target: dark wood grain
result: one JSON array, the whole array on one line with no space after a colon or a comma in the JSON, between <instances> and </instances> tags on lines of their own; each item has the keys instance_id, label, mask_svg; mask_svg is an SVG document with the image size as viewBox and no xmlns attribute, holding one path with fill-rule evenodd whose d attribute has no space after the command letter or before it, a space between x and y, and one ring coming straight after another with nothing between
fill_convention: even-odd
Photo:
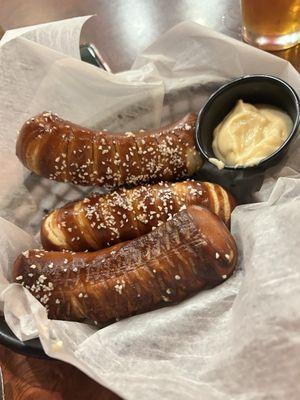
<instances>
[{"instance_id":1,"label":"dark wood grain","mask_svg":"<svg viewBox=\"0 0 300 400\"><path fill-rule=\"evenodd\" d=\"M93 42L98 48L103 58L110 66L113 72L129 69L137 54L147 47L163 33L179 22L186 20L191 20L215 29L236 38L241 40L241 21L239 0L83 0L0 0L0 24L4 30L83 15L98 14L97 18L86 26L81 38L82 42ZM37 360L16 354L0 346L0 354L1 364L4 371L5 391L7 400L25 399L52 400L86 400L104 400L119 399L116 395L99 385L71 366L58 361ZM287 50L278 52L275 54L288 60L300 71L300 45Z\"/></svg>"},{"instance_id":2,"label":"dark wood grain","mask_svg":"<svg viewBox=\"0 0 300 400\"><path fill-rule=\"evenodd\" d=\"M161 34L180 22L186 20L191 20L209 27L241 40L241 17L239 0L131 0L70 0L62 2L61 0L1 0L0 7L0 24L4 30L83 15L95 14L99 16L85 26L82 36L82 42L93 42L98 48L103 58L110 66L113 72L118 72L130 68L137 54L158 38ZM299 46L275 53L277 55L290 61L300 70Z\"/></svg>"},{"instance_id":3,"label":"dark wood grain","mask_svg":"<svg viewBox=\"0 0 300 400\"><path fill-rule=\"evenodd\" d=\"M56 360L44 360L32 358L17 354L9 350L0 345L0 364L2 369L4 384L5 400L92 400L117 400L121 398L105 388L99 385L81 372L72 366Z\"/></svg>"}]
</instances>

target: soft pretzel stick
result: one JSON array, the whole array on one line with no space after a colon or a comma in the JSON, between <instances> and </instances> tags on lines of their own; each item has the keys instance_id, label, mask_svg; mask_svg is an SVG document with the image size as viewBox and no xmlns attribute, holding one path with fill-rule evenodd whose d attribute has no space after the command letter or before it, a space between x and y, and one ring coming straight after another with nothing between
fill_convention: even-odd
<instances>
[{"instance_id":1,"label":"soft pretzel stick","mask_svg":"<svg viewBox=\"0 0 300 400\"><path fill-rule=\"evenodd\" d=\"M117 320L158 308L163 305L179 302L206 287L215 286L231 275L236 265L237 251L234 239L222 221L207 209L196 206L191 206L179 213L171 220L146 235L125 243L118 244L110 248L92 253L48 252L41 250L27 251L18 257L14 265L14 281L22 284L47 308L50 318L76 321L93 322L102 326Z\"/></svg>"}]
</instances>

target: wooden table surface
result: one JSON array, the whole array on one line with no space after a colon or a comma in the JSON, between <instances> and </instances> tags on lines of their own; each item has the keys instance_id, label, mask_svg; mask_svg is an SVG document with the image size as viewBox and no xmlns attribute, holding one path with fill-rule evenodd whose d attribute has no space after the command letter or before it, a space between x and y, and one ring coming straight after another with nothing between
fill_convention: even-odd
<instances>
[{"instance_id":1,"label":"wooden table surface","mask_svg":"<svg viewBox=\"0 0 300 400\"><path fill-rule=\"evenodd\" d=\"M163 33L179 22L186 20L192 20L236 38L241 39L241 18L239 0L64 0L1 0L0 7L0 25L5 30L83 15L97 14L98 18L85 28L82 37L82 42L93 42L113 72L129 69L137 54L159 37ZM49 361L33 359L19 355L0 346L0 361L4 376L6 400L47 400L77 400L105 400L120 399L116 395L99 385L71 366L58 361ZM290 49L275 53L291 62L300 71L300 44Z\"/></svg>"},{"instance_id":2,"label":"wooden table surface","mask_svg":"<svg viewBox=\"0 0 300 400\"><path fill-rule=\"evenodd\" d=\"M4 386L5 400L86 400L118 400L120 397L98 384L71 365L55 360L47 360L37 359L20 355L0 345L0 363L2 370Z\"/></svg>"},{"instance_id":3,"label":"wooden table surface","mask_svg":"<svg viewBox=\"0 0 300 400\"><path fill-rule=\"evenodd\" d=\"M0 24L4 30L83 15L97 14L98 18L85 28L82 37L82 41L94 42L103 57L114 73L130 68L137 54L159 37L163 33L178 23L185 20L192 20L241 40L241 17L239 0L83 0L0 0ZM300 70L300 45L284 51L277 52L277 55L289 60Z\"/></svg>"}]
</instances>

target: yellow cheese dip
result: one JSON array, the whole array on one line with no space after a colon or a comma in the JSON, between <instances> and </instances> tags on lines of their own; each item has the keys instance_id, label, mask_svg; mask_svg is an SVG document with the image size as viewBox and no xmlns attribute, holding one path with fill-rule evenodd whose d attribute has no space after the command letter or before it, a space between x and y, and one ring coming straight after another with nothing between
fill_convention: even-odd
<instances>
[{"instance_id":1,"label":"yellow cheese dip","mask_svg":"<svg viewBox=\"0 0 300 400\"><path fill-rule=\"evenodd\" d=\"M288 114L273 106L261 104L253 105L239 100L233 109L214 130L212 147L216 158L228 166L249 166L256 165L263 159L275 152L283 143L287 138L292 129L293 123Z\"/></svg>"}]
</instances>

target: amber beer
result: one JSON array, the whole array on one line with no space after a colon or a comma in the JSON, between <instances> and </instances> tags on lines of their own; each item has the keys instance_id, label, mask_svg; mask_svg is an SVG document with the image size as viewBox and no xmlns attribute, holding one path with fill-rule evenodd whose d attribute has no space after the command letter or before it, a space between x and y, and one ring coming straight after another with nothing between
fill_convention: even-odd
<instances>
[{"instance_id":1,"label":"amber beer","mask_svg":"<svg viewBox=\"0 0 300 400\"><path fill-rule=\"evenodd\" d=\"M300 0L241 0L243 23L243 37L245 41L258 47L268 50L278 50L291 47L300 42Z\"/></svg>"}]
</instances>

